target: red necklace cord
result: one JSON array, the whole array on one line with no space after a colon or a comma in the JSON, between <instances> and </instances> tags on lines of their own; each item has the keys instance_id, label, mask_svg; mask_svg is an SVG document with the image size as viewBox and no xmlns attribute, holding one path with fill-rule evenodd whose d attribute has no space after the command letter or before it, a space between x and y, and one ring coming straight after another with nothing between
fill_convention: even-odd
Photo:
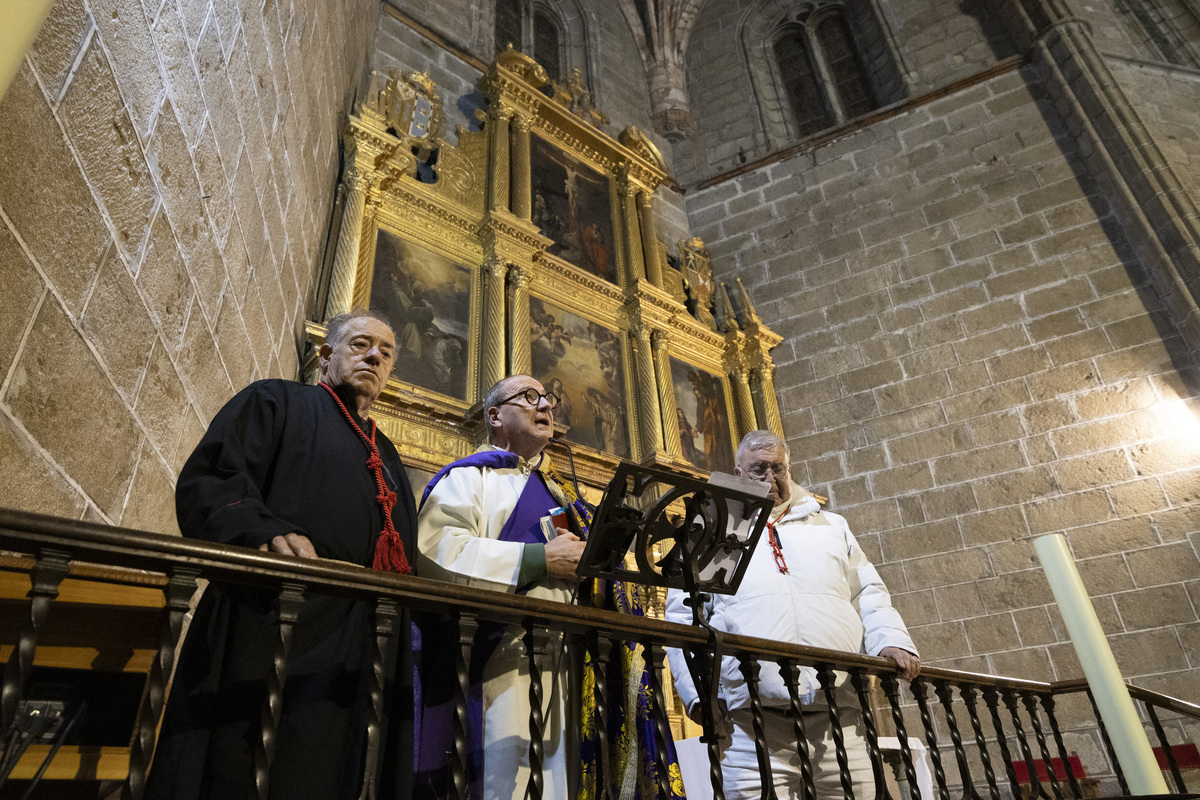
<instances>
[{"instance_id":1,"label":"red necklace cord","mask_svg":"<svg viewBox=\"0 0 1200 800\"><path fill-rule=\"evenodd\" d=\"M767 524L769 540L778 571L782 574L790 574L784 558L775 526L784 515L790 511L790 505L773 520L769 520Z\"/></svg>"},{"instance_id":2,"label":"red necklace cord","mask_svg":"<svg viewBox=\"0 0 1200 800\"><path fill-rule=\"evenodd\" d=\"M370 451L366 466L373 472L378 490L376 498L383 512L384 526L377 540L372 566L375 570L409 574L412 570L405 553L403 543L393 524L391 512L397 501L397 495L387 487L383 474L383 463L375 442L376 427L375 422L371 419L371 435L368 437L359 426L336 393L328 384L320 384L332 396L345 418L367 445Z\"/></svg>"}]
</instances>

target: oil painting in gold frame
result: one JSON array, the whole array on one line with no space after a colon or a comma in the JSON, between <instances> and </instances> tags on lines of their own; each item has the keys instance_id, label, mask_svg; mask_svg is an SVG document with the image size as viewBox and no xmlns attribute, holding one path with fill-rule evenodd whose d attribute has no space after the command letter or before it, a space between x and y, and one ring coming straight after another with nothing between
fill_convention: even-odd
<instances>
[{"instance_id":1,"label":"oil painting in gold frame","mask_svg":"<svg viewBox=\"0 0 1200 800\"><path fill-rule=\"evenodd\" d=\"M672 357L670 361L672 381L676 404L676 412L681 442L681 456L697 468L708 471L732 472L734 467L733 437L726 381L720 377Z\"/></svg>"},{"instance_id":2,"label":"oil painting in gold frame","mask_svg":"<svg viewBox=\"0 0 1200 800\"><path fill-rule=\"evenodd\" d=\"M377 233L370 293L370 307L388 319L396 334L396 359L391 376L397 380L462 401L468 400L468 359L470 336L472 269L448 257L380 228Z\"/></svg>"},{"instance_id":3,"label":"oil painting in gold frame","mask_svg":"<svg viewBox=\"0 0 1200 800\"><path fill-rule=\"evenodd\" d=\"M532 374L549 390L559 395L561 402L555 413L555 422L569 427L565 436L569 441L620 457L629 457L630 451L622 340L619 333L575 314L538 297L530 297Z\"/></svg>"}]
</instances>

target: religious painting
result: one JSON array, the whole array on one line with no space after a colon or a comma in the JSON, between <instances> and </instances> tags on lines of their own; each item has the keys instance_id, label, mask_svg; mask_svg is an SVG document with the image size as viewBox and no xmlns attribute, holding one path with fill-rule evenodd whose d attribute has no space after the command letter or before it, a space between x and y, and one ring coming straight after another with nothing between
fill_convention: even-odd
<instances>
[{"instance_id":1,"label":"religious painting","mask_svg":"<svg viewBox=\"0 0 1200 800\"><path fill-rule=\"evenodd\" d=\"M618 333L553 305L537 297L530 297L532 373L547 389L560 396L560 404L555 411L555 421L568 427L566 439L620 457L626 457L630 454L621 340Z\"/></svg>"},{"instance_id":2,"label":"religious painting","mask_svg":"<svg viewBox=\"0 0 1200 800\"><path fill-rule=\"evenodd\" d=\"M615 241L609 177L588 166L581 160L534 135L531 144L532 219L542 234L553 241L548 252L612 283L616 283Z\"/></svg>"},{"instance_id":3,"label":"religious painting","mask_svg":"<svg viewBox=\"0 0 1200 800\"><path fill-rule=\"evenodd\" d=\"M676 400L677 416L683 459L700 469L710 471L734 472L733 439L724 380L719 377L671 357L670 362L673 387Z\"/></svg>"},{"instance_id":4,"label":"religious painting","mask_svg":"<svg viewBox=\"0 0 1200 800\"><path fill-rule=\"evenodd\" d=\"M448 258L384 230L378 230L370 297L370 308L385 315L395 331L397 343L395 364L392 373L397 380L461 400L467 400L471 269Z\"/></svg>"}]
</instances>

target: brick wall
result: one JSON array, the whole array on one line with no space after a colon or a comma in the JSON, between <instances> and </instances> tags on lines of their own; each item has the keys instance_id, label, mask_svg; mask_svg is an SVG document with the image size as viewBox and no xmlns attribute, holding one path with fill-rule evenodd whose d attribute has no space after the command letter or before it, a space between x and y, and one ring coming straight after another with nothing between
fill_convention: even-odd
<instances>
[{"instance_id":1,"label":"brick wall","mask_svg":"<svg viewBox=\"0 0 1200 800\"><path fill-rule=\"evenodd\" d=\"M250 2L103 0L59 0L0 107L0 262L5 287L0 316L0 477L6 488L4 505L166 532L174 532L173 485L179 467L220 405L236 390L258 377L296 377L298 332L306 315L306 297L322 256L338 162L338 130L360 81L377 10L374 0L321 0Z\"/></svg>"},{"instance_id":2,"label":"brick wall","mask_svg":"<svg viewBox=\"0 0 1200 800\"><path fill-rule=\"evenodd\" d=\"M742 278L767 325L787 337L773 353L796 480L831 498L879 568L927 661L952 667L1045 679L1077 677L1081 672L1031 545L1031 536L1064 531L1122 669L1136 684L1200 700L1199 564L1193 542L1200 531L1200 405L1195 400L1197 369L1189 364L1105 200L1091 183L1031 74L1010 72L817 149L686 196L693 229L709 243L718 279ZM1094 736L1069 743L1083 754L1103 764Z\"/></svg>"}]
</instances>

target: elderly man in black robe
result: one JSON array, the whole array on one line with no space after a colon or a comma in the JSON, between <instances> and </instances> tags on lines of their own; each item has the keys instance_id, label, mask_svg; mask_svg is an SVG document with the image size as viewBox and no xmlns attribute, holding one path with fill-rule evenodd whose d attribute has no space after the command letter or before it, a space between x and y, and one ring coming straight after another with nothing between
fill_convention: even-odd
<instances>
[{"instance_id":1,"label":"elderly man in black robe","mask_svg":"<svg viewBox=\"0 0 1200 800\"><path fill-rule=\"evenodd\" d=\"M405 573L416 553L414 497L396 449L367 416L388 379L395 355L395 336L387 324L368 311L355 311L331 319L320 353L321 378L317 387L281 380L257 381L234 397L218 414L182 470L177 486L177 517L184 536L303 558L323 558ZM183 648L150 777L148 799L247 798L254 784L254 754L276 633L269 590L214 583L203 593ZM363 786L374 627L370 603L314 594L307 597L294 630L270 784L272 798L356 798ZM395 685L388 686L386 706L390 711L381 756L380 798L408 797L412 758L410 625L404 618L394 658Z\"/></svg>"}]
</instances>

